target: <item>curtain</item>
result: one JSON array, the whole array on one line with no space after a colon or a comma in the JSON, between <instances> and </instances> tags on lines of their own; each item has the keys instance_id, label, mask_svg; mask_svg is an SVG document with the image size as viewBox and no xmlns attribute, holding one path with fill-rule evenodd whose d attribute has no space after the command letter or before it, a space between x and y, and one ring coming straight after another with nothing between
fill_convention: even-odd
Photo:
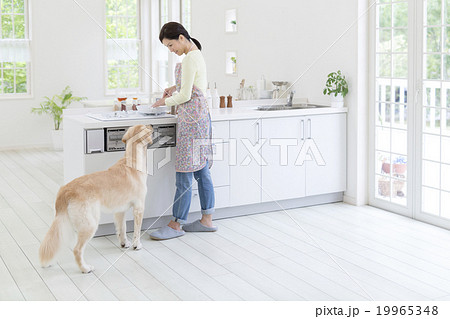
<instances>
[{"instance_id":1,"label":"curtain","mask_svg":"<svg viewBox=\"0 0 450 319\"><path fill-rule=\"evenodd\" d=\"M138 60L138 53L140 40L134 39L107 39L107 60L123 60L127 61L132 60Z\"/></svg>"},{"instance_id":2,"label":"curtain","mask_svg":"<svg viewBox=\"0 0 450 319\"><path fill-rule=\"evenodd\" d=\"M30 62L30 41L26 39L0 39L0 62Z\"/></svg>"}]
</instances>

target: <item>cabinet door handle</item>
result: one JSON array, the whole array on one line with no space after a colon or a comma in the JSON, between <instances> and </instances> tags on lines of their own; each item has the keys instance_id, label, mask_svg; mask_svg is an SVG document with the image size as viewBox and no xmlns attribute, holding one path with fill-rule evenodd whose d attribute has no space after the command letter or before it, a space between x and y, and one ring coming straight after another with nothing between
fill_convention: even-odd
<instances>
[{"instance_id":1,"label":"cabinet door handle","mask_svg":"<svg viewBox=\"0 0 450 319\"><path fill-rule=\"evenodd\" d=\"M307 138L311 139L311 119L308 119L309 127L309 137Z\"/></svg>"},{"instance_id":2,"label":"cabinet door handle","mask_svg":"<svg viewBox=\"0 0 450 319\"><path fill-rule=\"evenodd\" d=\"M303 118L300 122L301 130L300 128L301 132L301 140L303 141L305 136L304 127L304 122Z\"/></svg>"},{"instance_id":3,"label":"cabinet door handle","mask_svg":"<svg viewBox=\"0 0 450 319\"><path fill-rule=\"evenodd\" d=\"M260 135L259 130L259 122L256 122L256 144L260 143L259 142L259 137L260 139L259 133Z\"/></svg>"},{"instance_id":4,"label":"cabinet door handle","mask_svg":"<svg viewBox=\"0 0 450 319\"><path fill-rule=\"evenodd\" d=\"M95 148L97 149L90 149L89 148L88 153L101 153L104 151L100 148Z\"/></svg>"}]
</instances>

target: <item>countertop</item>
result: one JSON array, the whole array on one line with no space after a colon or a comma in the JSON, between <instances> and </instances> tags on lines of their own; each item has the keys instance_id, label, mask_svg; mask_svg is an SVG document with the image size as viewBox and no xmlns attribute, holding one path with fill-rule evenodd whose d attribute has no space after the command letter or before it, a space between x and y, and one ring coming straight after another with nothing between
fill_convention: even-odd
<instances>
[{"instance_id":1,"label":"countertop","mask_svg":"<svg viewBox=\"0 0 450 319\"><path fill-rule=\"evenodd\" d=\"M335 108L329 107L311 108L287 110L280 110L262 111L256 109L258 105L270 105L268 100L264 103L252 101L245 103L239 103L234 108L212 109L210 111L212 121L240 120L251 119L278 118L282 117L303 116L326 114L346 113L349 109L345 108ZM113 107L98 107L96 108L66 109L64 115L64 121L74 122L84 128L96 128L122 126L127 126L141 124L155 124L176 123L176 117L170 117L133 120L127 119L116 121L102 121L91 118L84 114L89 113L111 112Z\"/></svg>"}]
</instances>

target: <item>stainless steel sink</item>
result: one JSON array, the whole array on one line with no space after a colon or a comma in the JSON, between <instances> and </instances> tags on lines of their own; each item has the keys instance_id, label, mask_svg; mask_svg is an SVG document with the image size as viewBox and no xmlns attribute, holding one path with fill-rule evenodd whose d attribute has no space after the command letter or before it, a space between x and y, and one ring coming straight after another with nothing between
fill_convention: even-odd
<instances>
[{"instance_id":1,"label":"stainless steel sink","mask_svg":"<svg viewBox=\"0 0 450 319\"><path fill-rule=\"evenodd\" d=\"M303 109L322 108L329 107L327 106L311 104L295 104L291 106L283 105L275 105L259 106L258 105L257 110L264 111L269 111L284 110Z\"/></svg>"}]
</instances>

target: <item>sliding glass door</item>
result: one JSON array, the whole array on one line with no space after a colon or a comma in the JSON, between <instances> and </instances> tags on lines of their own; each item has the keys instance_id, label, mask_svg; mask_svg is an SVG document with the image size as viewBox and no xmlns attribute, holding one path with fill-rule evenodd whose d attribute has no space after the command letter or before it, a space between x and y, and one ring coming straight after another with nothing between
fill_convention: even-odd
<instances>
[{"instance_id":1,"label":"sliding glass door","mask_svg":"<svg viewBox=\"0 0 450 319\"><path fill-rule=\"evenodd\" d=\"M371 171L370 204L444 227L450 228L450 29L450 0L378 0L373 15L373 37L372 108Z\"/></svg>"},{"instance_id":2,"label":"sliding glass door","mask_svg":"<svg viewBox=\"0 0 450 319\"><path fill-rule=\"evenodd\" d=\"M408 167L408 111L409 105L408 101L409 73L408 63L409 59L408 50L409 39L408 34L408 9L409 5L407 0L397 1L380 1L376 4L375 25L374 86L374 135L374 173L372 181L372 200L387 208L396 207L396 211L406 212L408 203L408 181L407 177Z\"/></svg>"},{"instance_id":3,"label":"sliding glass door","mask_svg":"<svg viewBox=\"0 0 450 319\"><path fill-rule=\"evenodd\" d=\"M446 227L450 227L450 54L450 0L427 0L423 2L423 7L418 9L422 16L421 63L422 61L421 76L422 89L421 94L421 122L420 139L422 143L420 156L421 164L421 173L419 177L421 181L421 203L417 205L417 218Z\"/></svg>"}]
</instances>

